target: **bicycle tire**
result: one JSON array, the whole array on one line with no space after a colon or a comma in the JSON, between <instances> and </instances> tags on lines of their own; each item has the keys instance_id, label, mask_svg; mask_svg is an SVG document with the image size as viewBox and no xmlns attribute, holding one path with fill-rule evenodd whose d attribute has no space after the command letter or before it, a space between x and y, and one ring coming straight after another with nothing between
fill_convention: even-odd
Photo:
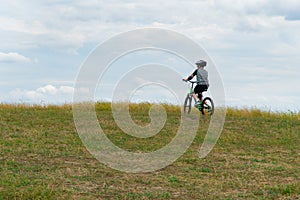
<instances>
[{"instance_id":1,"label":"bicycle tire","mask_svg":"<svg viewBox=\"0 0 300 200\"><path fill-rule=\"evenodd\" d=\"M203 108L199 111L201 111L203 115L209 115L209 116L213 115L214 111L214 104L213 100L209 97L205 97L203 100Z\"/></svg>"},{"instance_id":2,"label":"bicycle tire","mask_svg":"<svg viewBox=\"0 0 300 200\"><path fill-rule=\"evenodd\" d=\"M185 113L189 114L191 110L192 97L188 94L186 98L185 97L184 106L184 113Z\"/></svg>"}]
</instances>

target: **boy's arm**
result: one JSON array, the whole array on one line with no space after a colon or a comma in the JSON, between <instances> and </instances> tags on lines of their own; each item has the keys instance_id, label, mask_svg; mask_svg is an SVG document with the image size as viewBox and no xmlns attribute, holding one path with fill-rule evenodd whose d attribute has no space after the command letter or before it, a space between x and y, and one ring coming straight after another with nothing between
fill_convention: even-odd
<instances>
[{"instance_id":1,"label":"boy's arm","mask_svg":"<svg viewBox=\"0 0 300 200\"><path fill-rule=\"evenodd\" d=\"M194 74L191 74L188 78L184 79L184 81L188 81L192 79L193 79L194 76L197 75L197 70L196 70L192 73Z\"/></svg>"}]
</instances>

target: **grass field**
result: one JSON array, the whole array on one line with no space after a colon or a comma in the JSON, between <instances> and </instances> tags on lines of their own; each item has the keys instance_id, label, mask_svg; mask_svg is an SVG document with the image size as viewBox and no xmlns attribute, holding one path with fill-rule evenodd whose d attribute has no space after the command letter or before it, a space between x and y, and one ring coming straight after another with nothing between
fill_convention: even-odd
<instances>
[{"instance_id":1,"label":"grass field","mask_svg":"<svg viewBox=\"0 0 300 200\"><path fill-rule=\"evenodd\" d=\"M62 106L45 106L8 105L2 104L0 108L0 199L300 199L300 113L271 113L258 110L236 109L228 109L225 125L221 136L211 153L204 159L198 159L198 153L199 147L202 143L209 124L209 119L201 119L196 138L186 153L170 166L152 173L131 174L117 171L103 165L89 154L77 134L73 120L72 107L68 105ZM149 139L137 139L123 133L115 124L108 103L100 103L96 106L100 125L109 138L118 146L129 151L150 151L160 148L170 142L176 132L180 118L180 111L179 107L164 105L168 115L167 123L160 133ZM133 119L140 125L149 123L148 112L150 104L133 104L130 108Z\"/></svg>"}]
</instances>

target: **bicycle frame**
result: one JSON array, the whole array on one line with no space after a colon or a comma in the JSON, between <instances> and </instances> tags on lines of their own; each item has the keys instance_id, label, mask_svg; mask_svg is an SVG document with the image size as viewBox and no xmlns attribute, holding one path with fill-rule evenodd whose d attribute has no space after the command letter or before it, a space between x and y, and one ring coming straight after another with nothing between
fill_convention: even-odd
<instances>
[{"instance_id":1,"label":"bicycle frame","mask_svg":"<svg viewBox=\"0 0 300 200\"><path fill-rule=\"evenodd\" d=\"M189 95L190 93L191 97L194 92L194 84L197 84L199 82L195 81L187 81L191 83L191 87L190 88Z\"/></svg>"},{"instance_id":2,"label":"bicycle frame","mask_svg":"<svg viewBox=\"0 0 300 200\"><path fill-rule=\"evenodd\" d=\"M192 83L190 89L190 94L193 94L193 87L194 83L197 83L195 82L188 81Z\"/></svg>"},{"instance_id":3,"label":"bicycle frame","mask_svg":"<svg viewBox=\"0 0 300 200\"><path fill-rule=\"evenodd\" d=\"M213 100L209 97L205 97L202 102L204 103L200 106L200 105L197 107L201 112L204 116L206 112L207 113L210 115L212 115L214 111L214 105ZM191 83L191 86L184 103L184 112L189 113L190 113L191 109L191 107L192 99L196 100L193 98L194 88L194 84L199 82L195 81L189 81L191 80L187 81Z\"/></svg>"}]
</instances>

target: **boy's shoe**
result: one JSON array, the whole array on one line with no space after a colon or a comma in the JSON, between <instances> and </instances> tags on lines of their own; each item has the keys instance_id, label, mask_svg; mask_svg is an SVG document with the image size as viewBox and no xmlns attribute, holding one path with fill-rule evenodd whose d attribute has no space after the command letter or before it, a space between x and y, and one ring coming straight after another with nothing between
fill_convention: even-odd
<instances>
[{"instance_id":1,"label":"boy's shoe","mask_svg":"<svg viewBox=\"0 0 300 200\"><path fill-rule=\"evenodd\" d=\"M197 108L202 108L202 102L198 101L196 101L195 106Z\"/></svg>"}]
</instances>

